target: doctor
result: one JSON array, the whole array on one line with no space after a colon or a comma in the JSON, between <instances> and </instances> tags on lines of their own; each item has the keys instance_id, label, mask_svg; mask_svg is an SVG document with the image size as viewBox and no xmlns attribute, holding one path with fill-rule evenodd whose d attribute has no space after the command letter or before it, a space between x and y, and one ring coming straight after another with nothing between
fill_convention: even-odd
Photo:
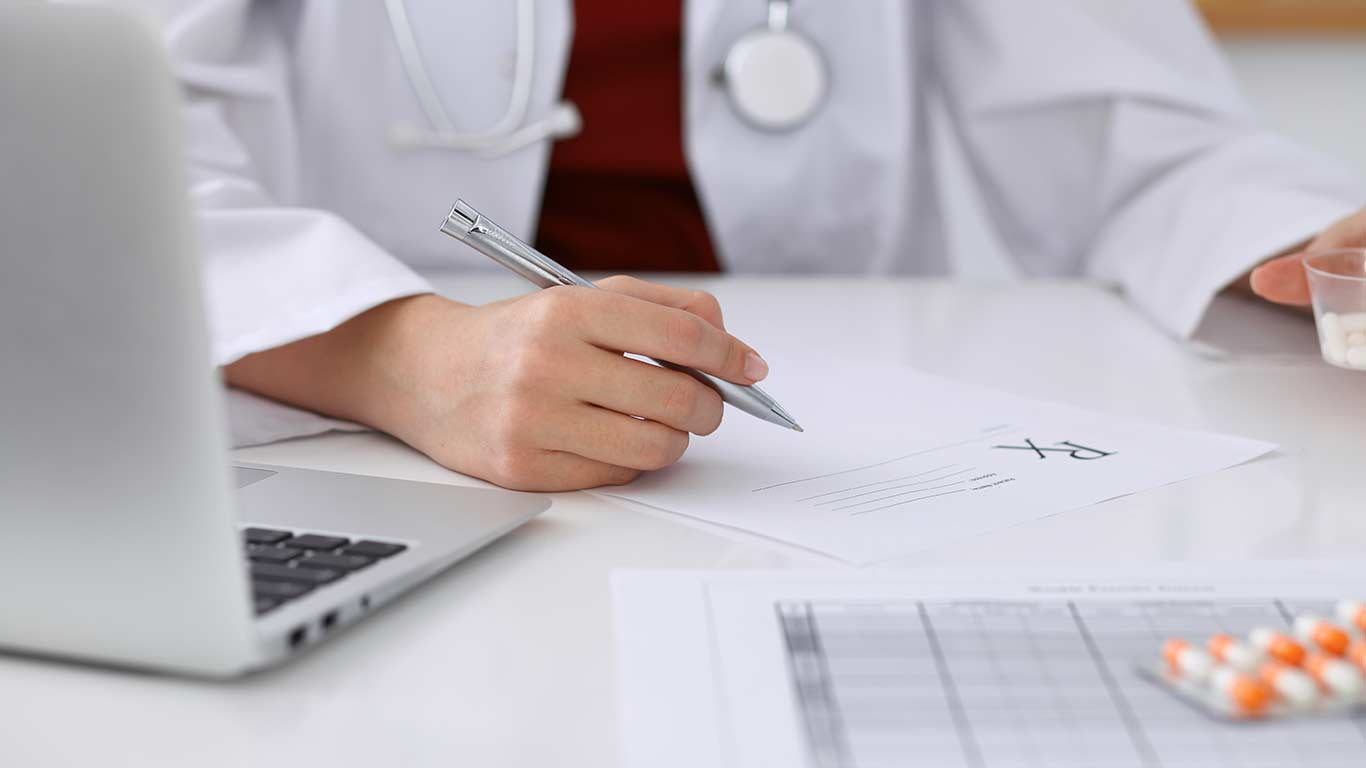
<instances>
[{"instance_id":1,"label":"doctor","mask_svg":"<svg viewBox=\"0 0 1366 768\"><path fill-rule=\"evenodd\" d=\"M356 421L390 432L452 468L516 488L551 490L620 483L679 458L689 437L716 429L722 405L712 392L682 375L622 358L620 350L668 358L744 384L764 379L768 368L759 353L723 331L720 308L710 296L621 277L605 282L610 290L558 289L478 308L434 296L412 267L491 267L435 232L438 214L459 195L574 268L936 275L948 271L935 164L950 138L963 147L991 219L1025 275L1085 275L1116 281L1139 310L1174 336L1190 334L1212 296L1272 257L1290 253L1362 203L1363 191L1331 162L1255 127L1207 33L1184 0L795 0L577 0L277 0L143 0L165 19L168 46L185 87L194 198L201 212L216 354L231 384L303 410ZM1299 300L1294 260L1276 262L1261 273L1256 290L1284 301ZM320 418L266 432L271 438L325 427ZM943 110L948 131L931 129L931 110Z\"/></svg>"}]
</instances>

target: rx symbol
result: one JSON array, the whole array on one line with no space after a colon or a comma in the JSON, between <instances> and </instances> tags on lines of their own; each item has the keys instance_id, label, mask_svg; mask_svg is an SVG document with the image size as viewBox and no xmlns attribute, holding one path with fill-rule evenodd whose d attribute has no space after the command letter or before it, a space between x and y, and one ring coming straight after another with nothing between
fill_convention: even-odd
<instances>
[{"instance_id":1,"label":"rx symbol","mask_svg":"<svg viewBox=\"0 0 1366 768\"><path fill-rule=\"evenodd\" d=\"M1108 452L1074 443L1070 441L1061 441L1054 444L1067 447L1040 447L1031 439L1024 439L1025 445L998 445L993 447L997 449L1033 451L1041 460L1046 459L1046 452L1060 452L1068 454L1073 459L1089 461L1113 455L1117 452Z\"/></svg>"}]
</instances>

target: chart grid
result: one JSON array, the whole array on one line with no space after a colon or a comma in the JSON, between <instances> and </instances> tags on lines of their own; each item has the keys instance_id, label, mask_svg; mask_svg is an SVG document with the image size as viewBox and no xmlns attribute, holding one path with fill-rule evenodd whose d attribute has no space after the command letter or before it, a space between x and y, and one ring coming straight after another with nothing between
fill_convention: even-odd
<instances>
[{"instance_id":1,"label":"chart grid","mask_svg":"<svg viewBox=\"0 0 1366 768\"><path fill-rule=\"evenodd\" d=\"M1172 636L1200 640L1218 632L1244 634L1259 626L1287 627L1290 617L1302 612L1327 613L1331 606L1315 603L1296 604L1271 599L1111 601L1107 600L835 602L781 602L774 606L785 642L795 698L806 732L812 764L818 768L886 768L918 765L976 768L1291 768L1302 766L1356 768L1366 765L1366 719L1340 716L1269 723L1225 723L1204 715L1136 674L1137 665L1155 656L1163 641Z\"/></svg>"}]
</instances>

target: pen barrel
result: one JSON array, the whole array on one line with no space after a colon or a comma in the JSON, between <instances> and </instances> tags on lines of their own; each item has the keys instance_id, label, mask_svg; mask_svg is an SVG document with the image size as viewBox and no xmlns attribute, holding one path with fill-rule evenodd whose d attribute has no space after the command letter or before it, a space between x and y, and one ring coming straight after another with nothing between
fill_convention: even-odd
<instances>
[{"instance_id":1,"label":"pen barrel","mask_svg":"<svg viewBox=\"0 0 1366 768\"><path fill-rule=\"evenodd\" d=\"M543 267L527 253L527 248L517 239L460 202L454 207L441 227L441 232L461 241L509 270L541 288L546 288L562 284L553 273Z\"/></svg>"},{"instance_id":2,"label":"pen barrel","mask_svg":"<svg viewBox=\"0 0 1366 768\"><path fill-rule=\"evenodd\" d=\"M506 243L495 235L485 231L471 231L463 240L490 258L542 289L563 285L553 274L533 262L519 259L516 252L508 247Z\"/></svg>"},{"instance_id":3,"label":"pen barrel","mask_svg":"<svg viewBox=\"0 0 1366 768\"><path fill-rule=\"evenodd\" d=\"M460 240L491 259L540 287L567 286L596 287L507 231L463 201L458 199L441 228L443 233Z\"/></svg>"},{"instance_id":4,"label":"pen barrel","mask_svg":"<svg viewBox=\"0 0 1366 768\"><path fill-rule=\"evenodd\" d=\"M686 374L717 392L724 402L750 415L791 429L795 423L772 398L756 386L749 386L733 383L694 369L654 358L649 358L662 367Z\"/></svg>"}]
</instances>

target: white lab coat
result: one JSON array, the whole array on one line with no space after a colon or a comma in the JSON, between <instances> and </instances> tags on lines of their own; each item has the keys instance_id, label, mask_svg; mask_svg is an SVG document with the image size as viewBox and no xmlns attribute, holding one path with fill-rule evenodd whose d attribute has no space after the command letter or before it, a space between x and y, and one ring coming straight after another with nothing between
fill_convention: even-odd
<instances>
[{"instance_id":1,"label":"white lab coat","mask_svg":"<svg viewBox=\"0 0 1366 768\"><path fill-rule=\"evenodd\" d=\"M1117 282L1142 312L1174 336L1190 334L1213 294L1262 259L1311 235L1364 201L1359 183L1324 158L1257 128L1207 32L1184 0L801 0L793 5L792 24L819 43L832 73L829 99L811 123L786 135L757 132L740 121L710 77L735 38L763 23L764 3L686 0L684 26L685 151L722 263L733 272L943 273L948 270L937 166L948 140L962 147L988 215L1022 275L1087 275ZM442 238L435 226L455 197L465 197L516 233L531 237L550 148L545 142L495 160L442 149L393 149L386 138L393 123L426 124L403 70L383 6L378 0L138 0L163 16L173 62L186 87L194 198L201 213L216 358L220 363L320 332L380 302L427 289L412 267L492 268L481 257ZM458 128L475 131L496 121L507 104L514 50L515 4L506 0L407 0L408 12L431 77ZM571 0L539 0L532 116L544 115L558 98L573 28ZM239 443L326 427L287 418L266 435L239 425Z\"/></svg>"}]
</instances>

